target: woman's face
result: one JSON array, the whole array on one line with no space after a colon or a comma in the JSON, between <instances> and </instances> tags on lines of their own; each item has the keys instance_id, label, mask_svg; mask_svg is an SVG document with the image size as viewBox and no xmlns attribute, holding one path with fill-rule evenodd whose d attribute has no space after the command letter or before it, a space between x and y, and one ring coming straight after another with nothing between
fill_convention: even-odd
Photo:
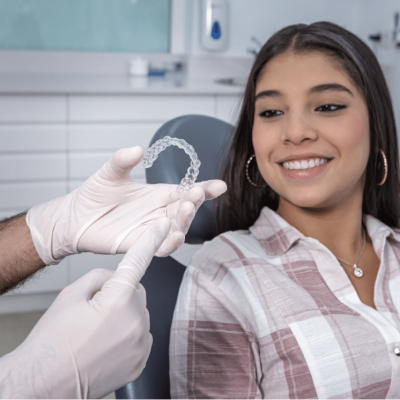
<instances>
[{"instance_id":1,"label":"woman's face","mask_svg":"<svg viewBox=\"0 0 400 400\"><path fill-rule=\"evenodd\" d=\"M362 95L350 79L347 73L328 57L318 52L303 54L284 53L274 58L264 67L256 87L255 110L252 138L258 167L264 179L280 197L279 207L286 201L298 207L333 207L353 196L362 196L364 185L365 171L370 151L368 110ZM308 161L323 158L333 159L325 165L304 170L294 170L287 176L281 160L297 158L301 155L299 163L305 165L302 160ZM305 153L312 153L316 156L301 156Z\"/></svg>"}]
</instances>

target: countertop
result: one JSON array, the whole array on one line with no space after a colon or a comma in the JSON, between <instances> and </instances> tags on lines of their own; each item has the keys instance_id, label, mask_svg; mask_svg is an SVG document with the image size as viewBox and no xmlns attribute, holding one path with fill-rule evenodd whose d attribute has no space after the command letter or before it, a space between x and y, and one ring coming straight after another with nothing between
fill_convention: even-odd
<instances>
[{"instance_id":1,"label":"countertop","mask_svg":"<svg viewBox=\"0 0 400 400\"><path fill-rule=\"evenodd\" d=\"M204 77L196 79L184 76L146 77L135 77L127 75L99 74L87 75L89 74L52 74L0 74L0 94L97 94L163 94L167 95L176 94L201 95L211 94L222 95L237 95L243 93L245 78L239 77L237 78L244 83L242 86L236 86L216 83L214 77Z\"/></svg>"},{"instance_id":2,"label":"countertop","mask_svg":"<svg viewBox=\"0 0 400 400\"><path fill-rule=\"evenodd\" d=\"M175 61L181 62L183 67L180 71L167 73L164 77L133 77L128 74L128 61L133 58L133 54L85 54L65 53L6 52L2 51L0 55L0 94L88 94L161 94L169 95L176 94L201 95L238 95L243 93L245 84L253 62L253 57L233 57L211 56L204 57L188 56L169 56L165 54L150 55L153 59ZM217 79L236 79L242 84L238 86L216 83Z\"/></svg>"}]
</instances>

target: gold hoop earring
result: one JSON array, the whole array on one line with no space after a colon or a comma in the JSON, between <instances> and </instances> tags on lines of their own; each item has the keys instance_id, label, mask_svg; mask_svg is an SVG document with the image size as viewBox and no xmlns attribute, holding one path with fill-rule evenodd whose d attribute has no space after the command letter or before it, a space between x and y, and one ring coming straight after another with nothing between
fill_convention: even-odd
<instances>
[{"instance_id":1,"label":"gold hoop earring","mask_svg":"<svg viewBox=\"0 0 400 400\"><path fill-rule=\"evenodd\" d=\"M246 174L247 178L251 185L262 188L262 187L266 187L268 185L258 185L253 182L252 181L249 176L248 170L249 166L250 163L255 156L255 154L253 154L249 159L246 164Z\"/></svg>"},{"instance_id":2,"label":"gold hoop earring","mask_svg":"<svg viewBox=\"0 0 400 400\"><path fill-rule=\"evenodd\" d=\"M386 180L388 173L388 169L387 160L385 154L382 149L380 149L381 155L382 153L383 160L385 171L384 177L382 181L378 184L377 185L379 186L383 185Z\"/></svg>"}]
</instances>

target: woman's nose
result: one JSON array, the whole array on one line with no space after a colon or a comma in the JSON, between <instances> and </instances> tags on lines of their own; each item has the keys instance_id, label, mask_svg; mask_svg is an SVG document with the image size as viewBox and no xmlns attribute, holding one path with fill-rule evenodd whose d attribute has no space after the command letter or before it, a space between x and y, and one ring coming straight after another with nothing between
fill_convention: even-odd
<instances>
[{"instance_id":1,"label":"woman's nose","mask_svg":"<svg viewBox=\"0 0 400 400\"><path fill-rule=\"evenodd\" d=\"M292 113L287 116L287 121L285 127L284 126L283 139L284 141L288 140L289 141L297 144L301 143L304 139L308 139L315 140L317 136L317 132L309 118L305 115L300 113Z\"/></svg>"}]
</instances>

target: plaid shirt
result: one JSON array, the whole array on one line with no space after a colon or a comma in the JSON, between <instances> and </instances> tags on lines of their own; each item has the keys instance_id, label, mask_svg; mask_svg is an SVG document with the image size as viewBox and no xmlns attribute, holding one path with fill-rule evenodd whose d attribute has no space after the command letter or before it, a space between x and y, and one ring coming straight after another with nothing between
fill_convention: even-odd
<instances>
[{"instance_id":1,"label":"plaid shirt","mask_svg":"<svg viewBox=\"0 0 400 400\"><path fill-rule=\"evenodd\" d=\"M171 330L170 357L171 398L400 398L400 346L400 230L391 228L372 216L363 213L363 220L381 264L375 285L374 299L377 310L362 303L345 272L332 252L317 240L304 235L268 207L264 207L258 219L251 229L227 232L206 243L194 256L181 285Z\"/></svg>"}]
</instances>

